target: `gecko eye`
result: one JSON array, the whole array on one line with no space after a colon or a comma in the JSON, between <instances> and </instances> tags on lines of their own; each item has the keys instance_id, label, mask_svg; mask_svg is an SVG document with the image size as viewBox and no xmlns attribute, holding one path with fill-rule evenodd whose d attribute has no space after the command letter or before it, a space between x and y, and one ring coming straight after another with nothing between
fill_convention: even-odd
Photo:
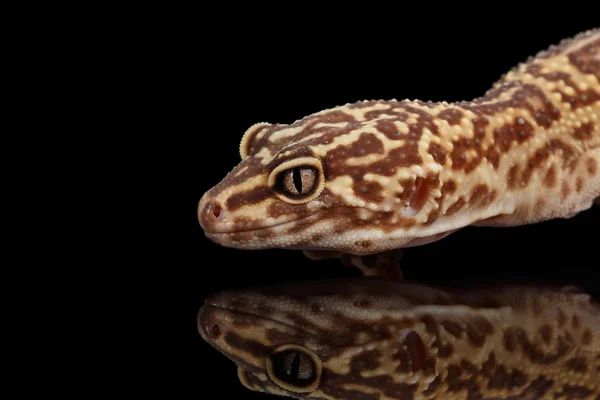
<instances>
[{"instance_id":1,"label":"gecko eye","mask_svg":"<svg viewBox=\"0 0 600 400\"><path fill-rule=\"evenodd\" d=\"M309 202L319 196L325 185L322 165L319 159L312 157L302 157L284 162L275 168L271 173L269 177L269 185L281 200L293 204L300 204Z\"/></svg>"},{"instance_id":2,"label":"gecko eye","mask_svg":"<svg viewBox=\"0 0 600 400\"><path fill-rule=\"evenodd\" d=\"M321 364L316 355L307 349L292 344L287 346L283 346L270 355L267 360L267 371L272 381L284 389L298 393L313 392L318 386L322 368Z\"/></svg>"},{"instance_id":3,"label":"gecko eye","mask_svg":"<svg viewBox=\"0 0 600 400\"><path fill-rule=\"evenodd\" d=\"M280 174L279 178L280 180L279 185L279 189L286 193L288 195L294 197L303 197L310 194L316 186L317 180L317 172L314 167L299 166L286 170Z\"/></svg>"}]
</instances>

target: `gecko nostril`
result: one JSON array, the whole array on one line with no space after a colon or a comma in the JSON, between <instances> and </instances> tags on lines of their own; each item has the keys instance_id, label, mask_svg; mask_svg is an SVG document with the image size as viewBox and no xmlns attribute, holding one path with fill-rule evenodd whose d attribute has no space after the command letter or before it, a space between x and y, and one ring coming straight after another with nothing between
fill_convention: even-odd
<instances>
[{"instance_id":1,"label":"gecko nostril","mask_svg":"<svg viewBox=\"0 0 600 400\"><path fill-rule=\"evenodd\" d=\"M219 218L221 216L222 210L217 204L216 204L212 206L212 214L215 218Z\"/></svg>"}]
</instances>

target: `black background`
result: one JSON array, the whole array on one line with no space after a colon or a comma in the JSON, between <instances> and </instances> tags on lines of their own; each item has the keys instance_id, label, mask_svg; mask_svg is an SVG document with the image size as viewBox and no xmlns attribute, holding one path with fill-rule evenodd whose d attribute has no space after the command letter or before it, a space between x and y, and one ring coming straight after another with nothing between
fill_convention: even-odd
<instances>
[{"instance_id":1,"label":"black background","mask_svg":"<svg viewBox=\"0 0 600 400\"><path fill-rule=\"evenodd\" d=\"M314 262L305 258L301 252L280 250L244 251L225 248L212 243L205 237L197 221L196 206L203 193L216 183L239 162L238 146L242 133L255 122L289 123L323 109L365 99L409 99L457 101L471 99L482 94L506 71L529 56L581 31L594 27L592 16L588 22L563 15L559 9L551 19L525 17L516 12L495 21L465 15L434 23L423 13L408 13L387 19L385 9L380 9L380 16L323 17L316 11L301 22L288 20L286 16L249 19L242 25L219 18L209 28L210 14L195 23L201 27L199 35L173 40L171 71L174 95L164 100L178 108L173 118L171 137L176 141L172 162L178 164L177 192L184 192L185 200L178 203L176 216L186 225L178 233L181 262L171 267L177 308L173 313L179 328L172 350L177 357L178 389L191 389L183 398L212 398L209 392L214 389L219 396L242 396L246 399L269 399L273 396L248 391L238 382L235 365L203 341L196 329L196 316L204 298L213 291L285 281L356 275L358 271L342 267L338 260ZM571 219L558 220L517 228L467 228L435 243L406 250L402 263L406 279L452 286L507 281L557 282L582 286L600 298L598 260L600 207L595 207Z\"/></svg>"}]
</instances>

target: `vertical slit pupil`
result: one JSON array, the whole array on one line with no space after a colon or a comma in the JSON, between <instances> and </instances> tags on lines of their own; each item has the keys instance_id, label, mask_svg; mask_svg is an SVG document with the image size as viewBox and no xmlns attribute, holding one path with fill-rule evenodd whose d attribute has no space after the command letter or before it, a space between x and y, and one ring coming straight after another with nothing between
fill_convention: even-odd
<instances>
[{"instance_id":1,"label":"vertical slit pupil","mask_svg":"<svg viewBox=\"0 0 600 400\"><path fill-rule=\"evenodd\" d=\"M293 181L297 191L301 194L302 192L302 181L301 172L299 167L297 167L293 169Z\"/></svg>"},{"instance_id":2,"label":"vertical slit pupil","mask_svg":"<svg viewBox=\"0 0 600 400\"><path fill-rule=\"evenodd\" d=\"M295 353L293 356L292 362L291 371L290 375L295 378L299 378L300 358L298 353Z\"/></svg>"}]
</instances>

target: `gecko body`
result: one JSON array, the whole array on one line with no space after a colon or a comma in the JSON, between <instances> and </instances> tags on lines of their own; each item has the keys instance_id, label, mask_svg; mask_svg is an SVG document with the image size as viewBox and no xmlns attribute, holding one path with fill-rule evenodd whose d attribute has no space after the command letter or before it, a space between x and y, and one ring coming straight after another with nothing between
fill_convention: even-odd
<instances>
[{"instance_id":1,"label":"gecko body","mask_svg":"<svg viewBox=\"0 0 600 400\"><path fill-rule=\"evenodd\" d=\"M300 283L219 293L207 299L198 316L198 329L205 340L237 364L239 380L250 390L303 399L330 400L596 400L600 399L600 305L586 294L569 289L509 286L452 291L400 281L385 281L381 278L362 278L351 280Z\"/></svg>"},{"instance_id":2,"label":"gecko body","mask_svg":"<svg viewBox=\"0 0 600 400\"><path fill-rule=\"evenodd\" d=\"M569 218L590 207L600 196L600 28L582 33L532 57L505 74L482 96L471 101L449 103L412 100L362 101L317 112L290 124L257 123L247 130L240 143L241 162L222 180L204 194L198 205L198 218L207 238L221 245L243 249L281 248L302 250L313 259L348 255L367 274L380 274L360 262L360 256L378 254L437 241L467 226L488 226L505 227L536 223L555 218Z\"/></svg>"}]
</instances>

